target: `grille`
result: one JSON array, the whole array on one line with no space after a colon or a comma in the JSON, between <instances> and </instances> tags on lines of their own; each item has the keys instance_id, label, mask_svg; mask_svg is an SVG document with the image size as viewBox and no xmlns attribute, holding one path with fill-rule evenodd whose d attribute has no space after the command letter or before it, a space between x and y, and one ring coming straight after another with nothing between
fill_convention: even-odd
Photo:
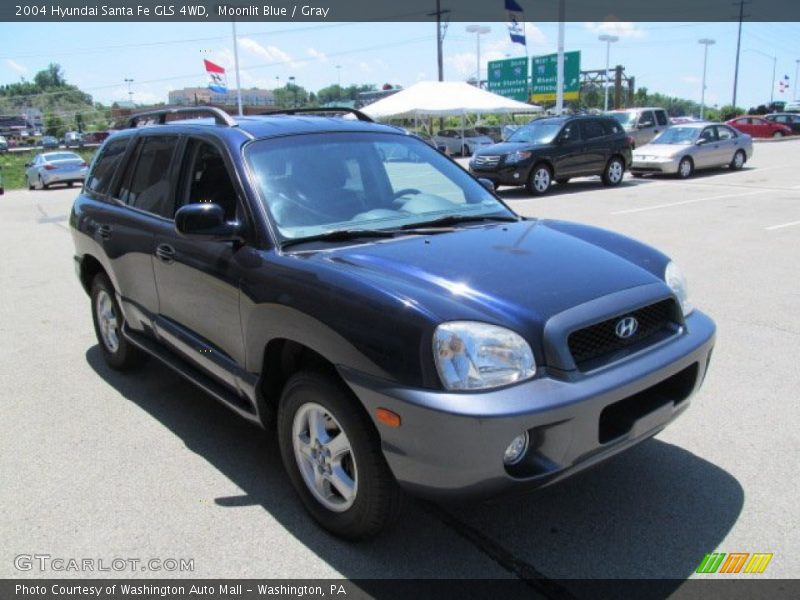
<instances>
[{"instance_id":1,"label":"grille","mask_svg":"<svg viewBox=\"0 0 800 600\"><path fill-rule=\"evenodd\" d=\"M631 312L622 314L571 333L568 337L569 348L576 365L580 368L592 361L632 346L641 344L659 333L672 330L675 324L675 303L671 298L641 308ZM628 338L621 338L616 335L616 326L620 319L629 316L634 316L638 322L638 328L635 334Z\"/></svg>"},{"instance_id":2,"label":"grille","mask_svg":"<svg viewBox=\"0 0 800 600\"><path fill-rule=\"evenodd\" d=\"M479 167L495 167L499 162L502 156L494 155L483 155L481 156L476 156L474 160L474 166Z\"/></svg>"}]
</instances>

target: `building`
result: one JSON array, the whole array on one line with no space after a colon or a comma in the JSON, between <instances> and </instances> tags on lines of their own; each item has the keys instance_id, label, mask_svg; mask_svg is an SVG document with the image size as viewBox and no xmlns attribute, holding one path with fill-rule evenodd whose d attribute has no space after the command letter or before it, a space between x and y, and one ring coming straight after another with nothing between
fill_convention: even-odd
<instances>
[{"instance_id":1,"label":"building","mask_svg":"<svg viewBox=\"0 0 800 600\"><path fill-rule=\"evenodd\" d=\"M170 105L185 106L208 104L229 106L238 104L237 94L236 90L229 89L227 93L221 94L204 87L192 87L170 91L168 97ZM270 90L255 88L241 89L242 106L262 107L275 106L274 93Z\"/></svg>"}]
</instances>

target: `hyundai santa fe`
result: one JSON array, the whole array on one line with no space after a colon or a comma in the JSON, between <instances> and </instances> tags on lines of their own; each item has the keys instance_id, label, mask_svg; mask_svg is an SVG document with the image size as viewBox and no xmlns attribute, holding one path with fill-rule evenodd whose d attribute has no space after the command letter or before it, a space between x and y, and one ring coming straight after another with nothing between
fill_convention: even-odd
<instances>
[{"instance_id":1,"label":"hyundai santa fe","mask_svg":"<svg viewBox=\"0 0 800 600\"><path fill-rule=\"evenodd\" d=\"M416 137L394 127L374 123L356 110L342 117L299 112L233 118L216 108L166 109L134 116L127 127L107 139L96 157L70 216L77 274L88 295L98 344L111 369L138 369L147 357L159 360L242 417L275 434L287 474L305 508L320 525L343 538L358 539L376 534L395 517L406 493L435 499L479 497L552 484L625 450L659 432L685 410L705 377L715 337L715 324L691 303L681 271L666 255L628 237L579 223L521 217L456 163Z\"/></svg>"}]
</instances>

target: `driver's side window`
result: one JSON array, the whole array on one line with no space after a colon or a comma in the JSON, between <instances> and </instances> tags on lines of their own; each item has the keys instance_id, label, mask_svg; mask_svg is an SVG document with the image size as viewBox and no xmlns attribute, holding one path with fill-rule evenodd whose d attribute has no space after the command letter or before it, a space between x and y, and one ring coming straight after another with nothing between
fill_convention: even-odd
<instances>
[{"instance_id":1,"label":"driver's side window","mask_svg":"<svg viewBox=\"0 0 800 600\"><path fill-rule=\"evenodd\" d=\"M186 156L188 161L184 175L184 186L180 204L184 205L194 203L215 203L222 207L227 221L233 221L237 219L237 193L221 153L216 146L200 140L192 139L188 141Z\"/></svg>"},{"instance_id":2,"label":"driver's side window","mask_svg":"<svg viewBox=\"0 0 800 600\"><path fill-rule=\"evenodd\" d=\"M640 116L639 123L639 127L651 127L655 126L655 120L652 111L647 111Z\"/></svg>"},{"instance_id":3,"label":"driver's side window","mask_svg":"<svg viewBox=\"0 0 800 600\"><path fill-rule=\"evenodd\" d=\"M574 142L580 139L578 122L573 122L566 125L562 130L559 137L562 142Z\"/></svg>"}]
</instances>

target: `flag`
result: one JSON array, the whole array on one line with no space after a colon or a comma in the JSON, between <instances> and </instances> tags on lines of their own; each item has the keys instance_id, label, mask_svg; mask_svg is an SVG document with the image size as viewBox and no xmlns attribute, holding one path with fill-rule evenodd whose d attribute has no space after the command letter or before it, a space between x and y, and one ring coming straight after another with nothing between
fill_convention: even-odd
<instances>
[{"instance_id":1,"label":"flag","mask_svg":"<svg viewBox=\"0 0 800 600\"><path fill-rule=\"evenodd\" d=\"M219 93L227 93L227 80L224 68L210 61L204 59L205 68L209 76L209 80L208 87L211 91Z\"/></svg>"},{"instance_id":2,"label":"flag","mask_svg":"<svg viewBox=\"0 0 800 600\"><path fill-rule=\"evenodd\" d=\"M518 43L526 46L526 41L524 27L520 21L523 10L515 0L505 0L505 8L509 14L509 20L508 27L509 33L512 43Z\"/></svg>"},{"instance_id":3,"label":"flag","mask_svg":"<svg viewBox=\"0 0 800 600\"><path fill-rule=\"evenodd\" d=\"M788 81L790 79L788 75L786 75L783 77L785 78L783 79Z\"/></svg>"}]
</instances>

